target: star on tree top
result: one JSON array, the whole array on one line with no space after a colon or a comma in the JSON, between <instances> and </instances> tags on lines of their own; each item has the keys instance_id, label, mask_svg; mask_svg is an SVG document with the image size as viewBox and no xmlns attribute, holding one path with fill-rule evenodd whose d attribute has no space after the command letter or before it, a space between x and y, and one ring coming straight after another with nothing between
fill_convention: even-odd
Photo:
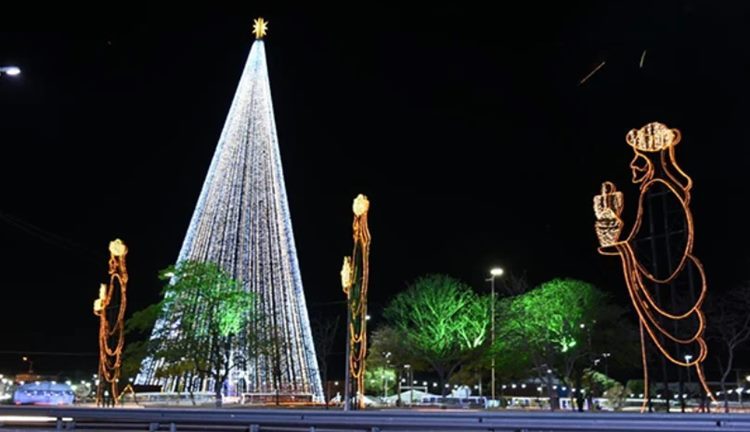
<instances>
[{"instance_id":1,"label":"star on tree top","mask_svg":"<svg viewBox=\"0 0 750 432\"><path fill-rule=\"evenodd\" d=\"M268 22L261 17L254 20L253 31L257 39L261 39L267 34L268 26Z\"/></svg>"}]
</instances>

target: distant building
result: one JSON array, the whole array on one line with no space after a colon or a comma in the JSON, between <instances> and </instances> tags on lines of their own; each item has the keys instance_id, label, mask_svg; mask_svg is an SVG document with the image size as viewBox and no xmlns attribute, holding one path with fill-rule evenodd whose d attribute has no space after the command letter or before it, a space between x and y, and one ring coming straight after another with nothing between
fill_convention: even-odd
<instances>
[{"instance_id":1,"label":"distant building","mask_svg":"<svg viewBox=\"0 0 750 432\"><path fill-rule=\"evenodd\" d=\"M45 375L34 373L20 373L15 375L15 382L19 383L23 382L25 383L39 381L58 381L60 377L57 375Z\"/></svg>"}]
</instances>

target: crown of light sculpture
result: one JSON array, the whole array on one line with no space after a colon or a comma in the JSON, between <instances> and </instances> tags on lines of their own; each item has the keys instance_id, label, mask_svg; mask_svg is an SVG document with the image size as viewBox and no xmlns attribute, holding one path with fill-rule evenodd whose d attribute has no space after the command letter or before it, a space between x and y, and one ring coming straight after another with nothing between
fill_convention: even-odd
<instances>
[{"instance_id":1,"label":"crown of light sculpture","mask_svg":"<svg viewBox=\"0 0 750 432\"><path fill-rule=\"evenodd\" d=\"M667 128L664 124L657 122L652 122L639 129L633 129L627 133L626 140L628 144L638 150L645 152L657 152L667 148L672 147L678 144L681 138L680 130Z\"/></svg>"}]
</instances>

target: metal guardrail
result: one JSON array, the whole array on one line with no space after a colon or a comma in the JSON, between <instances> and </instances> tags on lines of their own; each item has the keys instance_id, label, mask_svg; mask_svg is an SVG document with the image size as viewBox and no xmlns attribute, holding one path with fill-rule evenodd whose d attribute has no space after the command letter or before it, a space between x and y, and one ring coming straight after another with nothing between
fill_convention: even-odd
<instances>
[{"instance_id":1,"label":"metal guardrail","mask_svg":"<svg viewBox=\"0 0 750 432\"><path fill-rule=\"evenodd\" d=\"M545 431L613 431L617 432L652 431L666 432L729 431L750 431L750 415L740 414L663 414L536 412L461 412L393 410L344 412L340 411L268 409L142 409L27 407L0 407L0 427L67 430L81 430L204 431L244 431L251 432L284 431L389 432L394 431L516 431L520 432ZM38 423L3 424L2 416L50 417L51 422L44 426Z\"/></svg>"}]
</instances>

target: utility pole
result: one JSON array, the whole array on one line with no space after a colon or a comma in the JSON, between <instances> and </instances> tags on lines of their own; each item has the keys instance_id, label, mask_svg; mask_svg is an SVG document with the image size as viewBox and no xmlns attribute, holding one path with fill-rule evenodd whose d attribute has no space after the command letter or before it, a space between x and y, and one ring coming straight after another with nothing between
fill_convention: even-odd
<instances>
[{"instance_id":1,"label":"utility pole","mask_svg":"<svg viewBox=\"0 0 750 432\"><path fill-rule=\"evenodd\" d=\"M496 301L495 292L495 277L500 276L504 273L502 268L497 267L491 269L490 272L491 277L488 279L491 283L491 347L493 347L495 342L495 305ZM493 354L491 357L491 398L494 402L495 398L496 385L495 378L495 372L496 368L495 363L495 357Z\"/></svg>"}]
</instances>

